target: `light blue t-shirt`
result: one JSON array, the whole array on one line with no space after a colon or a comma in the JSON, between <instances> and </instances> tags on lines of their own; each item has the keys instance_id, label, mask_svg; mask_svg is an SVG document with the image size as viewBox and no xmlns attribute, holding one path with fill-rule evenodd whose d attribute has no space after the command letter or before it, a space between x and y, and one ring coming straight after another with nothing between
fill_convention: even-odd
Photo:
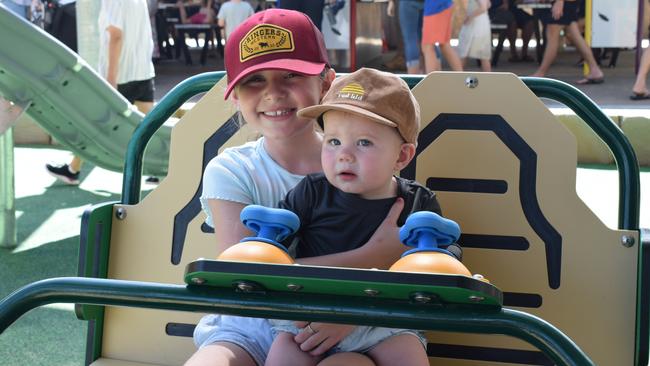
<instances>
[{"instance_id":1,"label":"light blue t-shirt","mask_svg":"<svg viewBox=\"0 0 650 366\"><path fill-rule=\"evenodd\" d=\"M304 176L291 173L274 161L264 148L264 137L257 140L239 146L226 149L210 161L206 167L203 177L203 191L200 199L202 208L208 216L206 222L209 226L214 227L212 217L207 202L210 198L241 203L245 205L254 204L270 207L277 207L279 201L285 198L288 191L294 187Z\"/></svg>"}]
</instances>

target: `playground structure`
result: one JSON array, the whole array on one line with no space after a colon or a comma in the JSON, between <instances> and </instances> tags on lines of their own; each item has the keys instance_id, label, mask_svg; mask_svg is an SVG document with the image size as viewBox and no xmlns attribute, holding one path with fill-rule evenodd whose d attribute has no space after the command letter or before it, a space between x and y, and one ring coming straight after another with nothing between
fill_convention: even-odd
<instances>
[{"instance_id":1,"label":"playground structure","mask_svg":"<svg viewBox=\"0 0 650 366\"><path fill-rule=\"evenodd\" d=\"M639 170L633 150L622 133L586 96L564 83L540 79L522 79L510 74L435 73L422 80L416 77L407 79L421 103L423 122L416 161L400 174L418 180L438 192L445 215L458 222L464 230L459 242L465 249L464 264L489 278L503 293L503 301L486 293L447 300L466 291L456 277L418 277L382 271L263 265L230 265L196 258L214 258L212 236L201 227L204 217L198 204L203 166L219 151L253 137L252 132L235 124L233 106L222 100L223 85L222 73L206 73L188 80L173 89L135 131L126 158L122 200L94 207L83 216L80 277L51 279L28 285L0 302L0 331L31 308L53 302L77 303L77 316L89 321L88 365L179 365L194 351L190 331L204 312L427 329L431 362L466 366L482 359L486 364L647 365L648 347L647 236L639 228ZM538 96L556 99L575 110L610 147L620 170L619 229L608 229L575 194L576 141L539 100ZM172 128L168 177L140 202L142 158L147 141L186 98L210 88L209 92ZM251 292L239 286L242 280L261 285ZM310 291L282 290L297 282ZM428 294L429 301L416 302L412 294ZM378 291L372 297L364 290Z\"/></svg>"},{"instance_id":2,"label":"playground structure","mask_svg":"<svg viewBox=\"0 0 650 366\"><path fill-rule=\"evenodd\" d=\"M145 119L73 54L65 51L44 33L37 36L15 17L6 22L0 5L0 44L17 39L29 49L14 55L0 55L0 91L15 90L10 98L36 107L26 110L58 139L86 159L113 170L125 169L122 200L97 206L85 213L81 231L79 278L53 278L31 284L0 301L0 333L31 308L55 302L77 303L77 316L90 324L86 363L96 365L172 365L182 363L194 350L190 331L204 312L428 329L431 364L468 365L475 364L648 365L648 233L639 229L639 195L638 166L633 150L620 130L585 96L566 84L536 79L519 79L510 74L437 73L426 78L407 78L423 108L423 122L417 160L401 173L438 191L445 215L461 223L466 265L486 276L503 292L503 296L467 285L463 278L312 267L227 264L197 258L214 258L213 236L202 227L204 217L198 204L203 167L220 149L239 144L255 136L245 127L238 131L233 107L222 99L223 73L202 74L176 86ZM537 98L548 97L568 104L609 147L620 173L619 226L609 230L582 202L575 193L576 140ZM191 96L210 91L172 130L162 124ZM143 170L148 174L170 174L141 202L140 179ZM287 284L302 284L304 291L287 291ZM240 280L259 285L249 292Z\"/></svg>"}]
</instances>

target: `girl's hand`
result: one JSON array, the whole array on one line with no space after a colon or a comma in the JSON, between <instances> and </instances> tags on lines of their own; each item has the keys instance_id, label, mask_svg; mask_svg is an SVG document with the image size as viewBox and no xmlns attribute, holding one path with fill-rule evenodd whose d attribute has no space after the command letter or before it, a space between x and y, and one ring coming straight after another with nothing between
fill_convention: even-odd
<instances>
[{"instance_id":1,"label":"girl's hand","mask_svg":"<svg viewBox=\"0 0 650 366\"><path fill-rule=\"evenodd\" d=\"M387 269L397 260L407 248L399 242L399 228L397 225L397 221L404 206L404 198L398 197L385 218L366 244L364 246L367 256L374 258L371 263L375 263L376 268Z\"/></svg>"},{"instance_id":2,"label":"girl's hand","mask_svg":"<svg viewBox=\"0 0 650 366\"><path fill-rule=\"evenodd\" d=\"M321 355L337 344L354 330L355 326L351 325L321 323L298 321L294 324L299 328L303 328L301 332L294 337L295 342L299 345L300 349L311 354L313 356L317 356Z\"/></svg>"},{"instance_id":3,"label":"girl's hand","mask_svg":"<svg viewBox=\"0 0 650 366\"><path fill-rule=\"evenodd\" d=\"M556 0L553 4L551 11L552 11L552 16L554 20L557 20L561 18L563 14L563 9L564 1L562 0Z\"/></svg>"}]
</instances>

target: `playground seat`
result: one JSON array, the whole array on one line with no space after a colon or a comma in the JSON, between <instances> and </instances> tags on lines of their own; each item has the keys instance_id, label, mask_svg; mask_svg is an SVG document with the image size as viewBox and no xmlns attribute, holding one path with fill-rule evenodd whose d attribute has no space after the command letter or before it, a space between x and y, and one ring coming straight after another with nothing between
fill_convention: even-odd
<instances>
[{"instance_id":1,"label":"playground seat","mask_svg":"<svg viewBox=\"0 0 650 366\"><path fill-rule=\"evenodd\" d=\"M576 194L577 148L575 138L514 74L437 73L431 74L413 89L422 107L422 123L417 159L400 174L415 179L438 192L444 215L459 222L463 233L460 242L464 248L464 263L475 273L481 273L504 292L504 306L532 313L550 322L575 341L597 365L647 365L647 290L641 288L642 253L639 232L633 226L624 230L607 228ZM238 129L232 104L222 99L225 81L221 79L172 130L168 176L140 202L131 204L108 203L88 211L82 220L81 276L182 284L185 265L198 258L216 257L212 235L201 227L205 217L198 202L203 168L218 151L256 137L248 128ZM89 305L77 307L79 317L89 320L87 364L103 366L180 365L195 351L191 338L192 328L203 314L161 310ZM434 365L545 365L552 363L544 354L521 341L507 336L428 332L428 352Z\"/></svg>"}]
</instances>

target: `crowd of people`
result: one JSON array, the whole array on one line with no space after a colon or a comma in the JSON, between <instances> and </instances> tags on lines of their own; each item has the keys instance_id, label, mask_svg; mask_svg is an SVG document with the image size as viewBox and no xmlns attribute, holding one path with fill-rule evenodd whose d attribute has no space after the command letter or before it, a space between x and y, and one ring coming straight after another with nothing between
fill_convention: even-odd
<instances>
[{"instance_id":1,"label":"crowd of people","mask_svg":"<svg viewBox=\"0 0 650 366\"><path fill-rule=\"evenodd\" d=\"M500 24L509 42L510 62L533 62L528 45L538 21L543 25L545 35L542 52L538 67L530 76L544 77L548 74L557 56L563 33L575 48L588 68L583 78L576 80L576 84L602 84L606 77L582 34L580 22L584 15L584 0L548 0L546 7L527 9L521 6L521 0L388 0L386 8L387 16L396 20L402 35L404 68L389 71L423 74L447 68L454 71L461 71L467 67L468 58L479 63L481 71L492 71L493 24ZM221 28L223 40L227 41L233 31L250 16L271 7L301 11L308 16L320 31L322 25L324 8L342 2L341 0L323 0L307 1L279 0L274 2L239 0L202 0L198 1L180 0L129 0L127 8L140 10L123 12L104 6L99 18L101 49L99 71L102 76L141 111L146 114L152 107L155 73L151 58L156 56L155 23L150 27L147 18L156 23L150 12L160 3L175 4L182 23L215 24ZM52 175L69 184L78 184L82 160L75 156L69 163L61 165L48 165L47 169ZM631 89L631 100L650 100L650 94L645 82L650 66L650 56L647 52L642 56L637 78ZM39 0L0 0L8 8L26 18L38 8ZM123 33L121 28L130 23L139 24L142 28L132 32ZM457 34L458 44L451 46L452 32ZM187 14L186 5L194 5L192 15ZM149 177L148 182L157 183L157 177ZM454 29L455 18L459 25ZM3 105L9 105L8 101L2 101ZM516 47L519 37L522 42ZM126 0L110 2L116 4Z\"/></svg>"}]
</instances>

